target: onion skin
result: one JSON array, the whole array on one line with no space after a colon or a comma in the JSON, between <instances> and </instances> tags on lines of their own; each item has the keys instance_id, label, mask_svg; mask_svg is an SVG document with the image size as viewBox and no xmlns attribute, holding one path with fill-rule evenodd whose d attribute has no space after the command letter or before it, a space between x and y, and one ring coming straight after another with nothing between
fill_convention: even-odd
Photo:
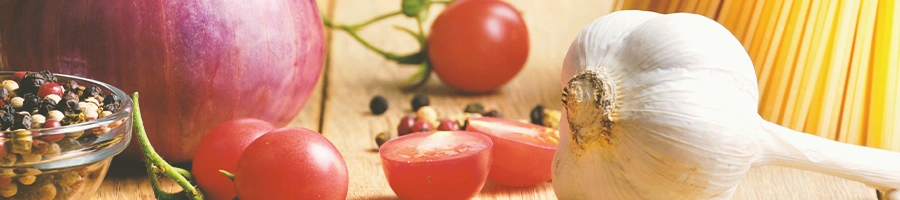
<instances>
[{"instance_id":1,"label":"onion skin","mask_svg":"<svg viewBox=\"0 0 900 200\"><path fill-rule=\"evenodd\" d=\"M314 0L254 1L235 2L218 0L205 1L191 0L142 1L138 0L114 1L62 1L0 0L0 63L0 70L18 71L22 70L33 71L48 70L55 73L70 74L99 80L115 86L128 93L139 92L146 99L144 120L150 141L164 158L174 163L185 163L191 161L196 147L204 135L221 122L236 118L255 118L270 122L277 127L283 126L293 119L307 101L317 82L324 62L324 35L320 14ZM136 141L123 155L136 161L142 157Z\"/></svg>"}]
</instances>

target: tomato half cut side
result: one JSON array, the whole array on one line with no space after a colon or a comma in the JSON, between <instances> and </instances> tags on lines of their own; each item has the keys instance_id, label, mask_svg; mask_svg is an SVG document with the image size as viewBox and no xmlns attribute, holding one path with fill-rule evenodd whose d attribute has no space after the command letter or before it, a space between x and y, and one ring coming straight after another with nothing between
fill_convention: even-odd
<instances>
[{"instance_id":1,"label":"tomato half cut side","mask_svg":"<svg viewBox=\"0 0 900 200\"><path fill-rule=\"evenodd\" d=\"M469 199L474 197L483 187L487 178L491 163L493 144L489 138L479 133L460 131L432 131L415 133L397 138L384 143L380 148L380 154L383 168L388 182L394 192L402 199Z\"/></svg>"},{"instance_id":2,"label":"tomato half cut side","mask_svg":"<svg viewBox=\"0 0 900 200\"><path fill-rule=\"evenodd\" d=\"M511 186L528 186L537 184L551 179L551 169L552 161L558 145L559 133L554 129L542 126L499 118L488 117L470 118L466 130L481 133L489 137L494 144L494 159L488 179L500 184Z\"/></svg>"}]
</instances>

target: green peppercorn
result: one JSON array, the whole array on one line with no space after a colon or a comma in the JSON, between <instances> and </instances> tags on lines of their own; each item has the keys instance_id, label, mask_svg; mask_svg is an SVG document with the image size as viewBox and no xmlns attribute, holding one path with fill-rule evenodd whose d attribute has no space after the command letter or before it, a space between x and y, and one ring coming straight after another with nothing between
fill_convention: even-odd
<instances>
[{"instance_id":1,"label":"green peppercorn","mask_svg":"<svg viewBox=\"0 0 900 200\"><path fill-rule=\"evenodd\" d=\"M477 102L473 103L470 103L465 106L464 111L466 113L483 113L484 111L484 107L481 103Z\"/></svg>"},{"instance_id":2,"label":"green peppercorn","mask_svg":"<svg viewBox=\"0 0 900 200\"><path fill-rule=\"evenodd\" d=\"M64 125L69 125L81 123L85 122L85 118L83 114L66 114L64 118L59 122Z\"/></svg>"},{"instance_id":3,"label":"green peppercorn","mask_svg":"<svg viewBox=\"0 0 900 200\"><path fill-rule=\"evenodd\" d=\"M411 103L412 108L411 106L413 112L418 111L418 109L424 106L429 106L430 104L429 97L423 94L416 94L412 100Z\"/></svg>"},{"instance_id":4,"label":"green peppercorn","mask_svg":"<svg viewBox=\"0 0 900 200\"><path fill-rule=\"evenodd\" d=\"M388 108L388 104L385 98L379 95L377 95L370 100L369 107L372 114L378 115L383 114Z\"/></svg>"},{"instance_id":5,"label":"green peppercorn","mask_svg":"<svg viewBox=\"0 0 900 200\"><path fill-rule=\"evenodd\" d=\"M482 114L483 116L488 117L502 118L502 116L500 112L496 110L491 110Z\"/></svg>"},{"instance_id":6,"label":"green peppercorn","mask_svg":"<svg viewBox=\"0 0 900 200\"><path fill-rule=\"evenodd\" d=\"M375 141L376 143L379 147L386 142L391 139L389 133L387 132L381 132L375 137Z\"/></svg>"},{"instance_id":7,"label":"green peppercorn","mask_svg":"<svg viewBox=\"0 0 900 200\"><path fill-rule=\"evenodd\" d=\"M14 130L13 135L10 139L13 146L10 148L10 152L18 154L26 154L31 152L32 148L33 141L31 132L23 129L19 129L15 131Z\"/></svg>"},{"instance_id":8,"label":"green peppercorn","mask_svg":"<svg viewBox=\"0 0 900 200\"><path fill-rule=\"evenodd\" d=\"M542 105L538 104L531 110L530 115L530 120L532 124L541 125L543 125L544 113L544 108Z\"/></svg>"}]
</instances>

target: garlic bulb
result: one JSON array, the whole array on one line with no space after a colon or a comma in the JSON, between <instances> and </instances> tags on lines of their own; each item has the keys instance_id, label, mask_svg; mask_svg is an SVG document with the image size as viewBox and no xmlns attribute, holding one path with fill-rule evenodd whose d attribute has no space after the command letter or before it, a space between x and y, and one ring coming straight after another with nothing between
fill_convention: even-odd
<instances>
[{"instance_id":1,"label":"garlic bulb","mask_svg":"<svg viewBox=\"0 0 900 200\"><path fill-rule=\"evenodd\" d=\"M618 11L597 19L582 31L570 47L563 66L562 81L564 111L560 124L561 139L553 163L553 186L559 199L730 199L742 179L751 167L773 164L816 171L862 182L883 191L900 188L900 153L839 143L785 128L763 120L757 113L759 96L753 64L739 41L726 29L714 21L700 15L680 13L664 15L645 11Z\"/></svg>"}]
</instances>

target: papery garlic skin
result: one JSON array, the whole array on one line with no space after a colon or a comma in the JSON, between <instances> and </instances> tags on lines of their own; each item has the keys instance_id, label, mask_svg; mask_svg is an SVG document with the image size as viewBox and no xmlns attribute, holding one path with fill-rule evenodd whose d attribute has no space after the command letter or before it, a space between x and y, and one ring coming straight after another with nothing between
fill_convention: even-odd
<instances>
[{"instance_id":1,"label":"papery garlic skin","mask_svg":"<svg viewBox=\"0 0 900 200\"><path fill-rule=\"evenodd\" d=\"M665 15L644 11L619 11L599 18L586 27L570 47L563 66L561 87L565 90L564 103L565 108L560 125L560 143L554 159L552 183L559 199L728 199L751 166L757 154L756 137L762 131L757 112L758 93L755 72L751 61L738 40L726 29L714 21L700 15L679 13ZM589 90L595 87L610 87L613 91L598 95ZM611 106L602 108L602 102L611 102ZM596 78L572 79L579 75Z\"/></svg>"}]
</instances>

